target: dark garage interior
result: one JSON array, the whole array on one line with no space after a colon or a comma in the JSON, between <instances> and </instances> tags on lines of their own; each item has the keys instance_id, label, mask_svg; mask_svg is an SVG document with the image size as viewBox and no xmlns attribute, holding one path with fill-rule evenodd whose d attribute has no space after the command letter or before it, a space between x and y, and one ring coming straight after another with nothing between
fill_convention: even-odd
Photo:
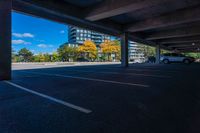
<instances>
[{"instance_id":1,"label":"dark garage interior","mask_svg":"<svg viewBox=\"0 0 200 133\"><path fill-rule=\"evenodd\" d=\"M109 0L50 0L46 1L38 0L1 0L0 5L0 97L0 133L7 133L87 133L174 133L200 133L200 105L199 101L200 97L199 85L200 63L184 64L162 64L160 61L160 49L179 52L199 52L200 48L200 0ZM11 15L12 11L17 12L50 20L57 22L81 27L107 34L116 36L121 38L121 65L111 65L64 67L21 70L12 70L11 55L11 26L12 22ZM130 40L156 47L156 64L128 64L128 40Z\"/></svg>"}]
</instances>

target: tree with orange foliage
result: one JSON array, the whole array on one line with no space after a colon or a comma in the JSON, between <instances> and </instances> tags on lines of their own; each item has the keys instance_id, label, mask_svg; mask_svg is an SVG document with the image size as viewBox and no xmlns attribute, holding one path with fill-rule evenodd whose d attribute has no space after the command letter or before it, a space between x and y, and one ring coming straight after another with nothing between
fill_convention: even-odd
<instances>
[{"instance_id":1,"label":"tree with orange foliage","mask_svg":"<svg viewBox=\"0 0 200 133\"><path fill-rule=\"evenodd\" d=\"M86 58L92 60L96 59L97 55L97 48L94 42L90 40L87 40L83 43L84 44L78 47L78 52L85 55Z\"/></svg>"},{"instance_id":2,"label":"tree with orange foliage","mask_svg":"<svg viewBox=\"0 0 200 133\"><path fill-rule=\"evenodd\" d=\"M112 61L111 56L113 53L115 56L115 58L119 59L120 55L120 49L121 51L120 46L120 42L117 40L112 41L108 40L106 40L100 45L102 53L107 55L109 61Z\"/></svg>"}]
</instances>

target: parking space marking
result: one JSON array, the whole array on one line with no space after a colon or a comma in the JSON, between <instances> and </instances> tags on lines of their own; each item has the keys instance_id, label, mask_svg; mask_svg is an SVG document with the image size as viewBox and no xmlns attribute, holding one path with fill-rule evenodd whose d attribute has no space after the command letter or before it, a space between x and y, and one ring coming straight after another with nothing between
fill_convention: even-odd
<instances>
[{"instance_id":1,"label":"parking space marking","mask_svg":"<svg viewBox=\"0 0 200 133\"><path fill-rule=\"evenodd\" d=\"M77 106L73 104L66 102L62 100L60 100L56 98L40 93L36 91L31 90L16 84L9 81L3 81L6 83L10 85L25 91L36 95L52 101L65 106L79 111L87 114L91 113L92 111L88 109L83 108L79 106Z\"/></svg>"},{"instance_id":2,"label":"parking space marking","mask_svg":"<svg viewBox=\"0 0 200 133\"><path fill-rule=\"evenodd\" d=\"M151 87L149 85L141 84L130 83L124 82L115 81L107 80L92 78L81 77L75 76L65 75L55 74L51 74L36 72L23 72L25 73L36 74L40 75L53 76L61 77L70 78L79 79L84 80L95 81L100 82L111 83L115 84L128 85L132 86L145 87Z\"/></svg>"}]
</instances>

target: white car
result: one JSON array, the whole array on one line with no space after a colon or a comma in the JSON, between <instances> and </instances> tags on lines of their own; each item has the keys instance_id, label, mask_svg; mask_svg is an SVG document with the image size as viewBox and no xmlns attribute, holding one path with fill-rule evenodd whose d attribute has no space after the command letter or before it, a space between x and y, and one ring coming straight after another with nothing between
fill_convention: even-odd
<instances>
[{"instance_id":1,"label":"white car","mask_svg":"<svg viewBox=\"0 0 200 133\"><path fill-rule=\"evenodd\" d=\"M189 64L195 61L196 60L192 57L188 57L182 54L172 53L168 53L161 55L160 60L162 62L165 64L168 64L172 62L179 62L187 64Z\"/></svg>"}]
</instances>

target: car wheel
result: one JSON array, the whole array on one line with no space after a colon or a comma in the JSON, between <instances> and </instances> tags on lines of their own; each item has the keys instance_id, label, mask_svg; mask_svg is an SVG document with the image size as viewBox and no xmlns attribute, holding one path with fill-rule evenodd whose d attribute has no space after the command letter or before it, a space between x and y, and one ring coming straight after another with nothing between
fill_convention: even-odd
<instances>
[{"instance_id":1,"label":"car wheel","mask_svg":"<svg viewBox=\"0 0 200 133\"><path fill-rule=\"evenodd\" d=\"M187 59L186 59L182 62L185 64L190 64L190 61Z\"/></svg>"},{"instance_id":2,"label":"car wheel","mask_svg":"<svg viewBox=\"0 0 200 133\"><path fill-rule=\"evenodd\" d=\"M164 59L163 62L165 64L169 64L169 60L168 59Z\"/></svg>"}]
</instances>

